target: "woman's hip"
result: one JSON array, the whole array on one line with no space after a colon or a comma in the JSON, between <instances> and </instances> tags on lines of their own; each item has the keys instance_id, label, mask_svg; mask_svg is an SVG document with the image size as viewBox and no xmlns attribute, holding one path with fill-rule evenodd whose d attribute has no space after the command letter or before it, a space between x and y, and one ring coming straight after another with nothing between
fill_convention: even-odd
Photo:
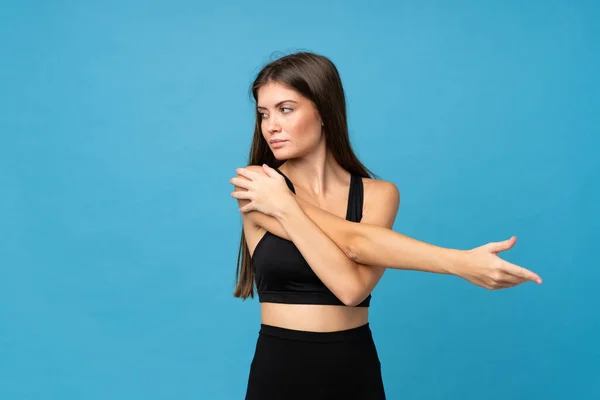
<instances>
[{"instance_id":1,"label":"woman's hip","mask_svg":"<svg viewBox=\"0 0 600 400\"><path fill-rule=\"evenodd\" d=\"M289 399L304 397L314 399L345 395L350 399L384 399L380 362L370 328L368 323L359 327L341 331L327 332L314 332L293 330L262 324L250 370L247 399L277 397Z\"/></svg>"}]
</instances>

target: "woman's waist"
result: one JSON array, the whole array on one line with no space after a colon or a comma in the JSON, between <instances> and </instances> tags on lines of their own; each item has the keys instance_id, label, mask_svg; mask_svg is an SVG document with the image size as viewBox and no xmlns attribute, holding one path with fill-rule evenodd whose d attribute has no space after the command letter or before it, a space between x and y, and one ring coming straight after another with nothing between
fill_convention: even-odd
<instances>
[{"instance_id":1,"label":"woman's waist","mask_svg":"<svg viewBox=\"0 0 600 400\"><path fill-rule=\"evenodd\" d=\"M296 304L288 304L263 302L261 305L261 324L289 329L305 331L320 332L329 332L340 331L359 327L368 323L368 307L353 307L330 305Z\"/></svg>"}]
</instances>

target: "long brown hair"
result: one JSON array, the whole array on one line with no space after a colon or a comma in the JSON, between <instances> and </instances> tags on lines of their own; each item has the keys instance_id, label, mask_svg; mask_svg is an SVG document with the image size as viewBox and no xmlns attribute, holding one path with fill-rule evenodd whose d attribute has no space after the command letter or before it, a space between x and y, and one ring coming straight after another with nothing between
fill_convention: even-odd
<instances>
[{"instance_id":1,"label":"long brown hair","mask_svg":"<svg viewBox=\"0 0 600 400\"><path fill-rule=\"evenodd\" d=\"M270 62L263 67L257 75L250 89L255 102L258 102L258 91L260 87L270 82L276 82L287 86L314 102L323 122L326 145L340 166L349 172L360 176L373 178L376 176L362 164L354 153L349 139L345 95L340 76L336 67L327 57L309 52L296 52ZM235 296L245 299L254 296L254 271L251 258L242 228L239 252L237 262ZM261 132L261 114L255 109L255 124L253 138L249 153L249 165L259 165L266 164L273 168L277 168L283 164L284 160L277 160L270 149Z\"/></svg>"}]
</instances>

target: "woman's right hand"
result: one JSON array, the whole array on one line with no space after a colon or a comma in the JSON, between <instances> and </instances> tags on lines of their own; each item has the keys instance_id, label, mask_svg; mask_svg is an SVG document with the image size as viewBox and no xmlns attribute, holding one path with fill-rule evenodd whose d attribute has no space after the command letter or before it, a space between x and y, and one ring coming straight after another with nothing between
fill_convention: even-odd
<instances>
[{"instance_id":1,"label":"woman's right hand","mask_svg":"<svg viewBox=\"0 0 600 400\"><path fill-rule=\"evenodd\" d=\"M296 197L287 185L284 177L274 169L264 164L261 166L250 166L243 168L237 168L236 171L239 176L233 178L229 181L238 188L244 189L243 191L237 190L231 193L231 196L239 200L248 200L249 202L240 208L240 212L245 213L256 211L266 215L278 218L282 212L288 210L292 207L297 206Z\"/></svg>"},{"instance_id":2,"label":"woman's right hand","mask_svg":"<svg viewBox=\"0 0 600 400\"><path fill-rule=\"evenodd\" d=\"M457 266L454 274L476 285L492 290L503 289L519 285L527 281L531 281L541 284L542 280L537 274L519 266L510 263L498 257L498 253L508 250L513 247L516 242L516 237L514 236L509 239L501 242L493 242L470 250L462 251L464 257L461 257L461 261Z\"/></svg>"}]
</instances>

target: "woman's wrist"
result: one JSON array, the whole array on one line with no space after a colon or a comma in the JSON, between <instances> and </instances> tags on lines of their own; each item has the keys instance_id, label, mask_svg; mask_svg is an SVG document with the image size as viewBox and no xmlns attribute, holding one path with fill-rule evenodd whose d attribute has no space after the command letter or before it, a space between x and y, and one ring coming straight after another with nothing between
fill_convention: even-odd
<instances>
[{"instance_id":1,"label":"woman's wrist","mask_svg":"<svg viewBox=\"0 0 600 400\"><path fill-rule=\"evenodd\" d=\"M452 275L461 276L464 270L468 266L466 258L467 255L465 251L456 249L447 248L443 250L445 250L446 254L446 261L444 264L444 269L446 273Z\"/></svg>"},{"instance_id":2,"label":"woman's wrist","mask_svg":"<svg viewBox=\"0 0 600 400\"><path fill-rule=\"evenodd\" d=\"M282 206L273 216L281 223L292 215L302 210L296 199L296 196L290 193L282 203Z\"/></svg>"}]
</instances>

